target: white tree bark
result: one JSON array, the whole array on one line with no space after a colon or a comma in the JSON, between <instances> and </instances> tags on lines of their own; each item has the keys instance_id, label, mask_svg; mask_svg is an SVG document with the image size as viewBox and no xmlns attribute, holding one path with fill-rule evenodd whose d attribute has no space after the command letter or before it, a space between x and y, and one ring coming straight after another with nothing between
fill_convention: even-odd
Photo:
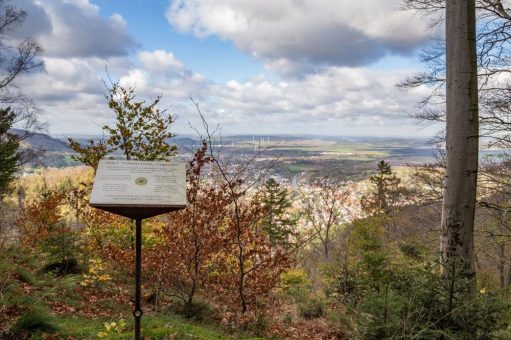
<instances>
[{"instance_id":1,"label":"white tree bark","mask_svg":"<svg viewBox=\"0 0 511 340\"><path fill-rule=\"evenodd\" d=\"M447 82L446 86L447 104L446 132L447 166L445 181L442 215L442 258L445 263L455 260L462 262L466 270L466 275L473 277L475 272L474 240L473 236L478 164L479 133L476 34L475 0L446 0L446 52Z\"/></svg>"}]
</instances>

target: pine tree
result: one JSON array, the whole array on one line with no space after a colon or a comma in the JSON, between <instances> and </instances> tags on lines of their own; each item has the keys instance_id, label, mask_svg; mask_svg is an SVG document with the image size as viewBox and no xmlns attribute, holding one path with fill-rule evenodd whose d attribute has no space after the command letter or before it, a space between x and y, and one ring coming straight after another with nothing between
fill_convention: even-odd
<instances>
[{"instance_id":1,"label":"pine tree","mask_svg":"<svg viewBox=\"0 0 511 340\"><path fill-rule=\"evenodd\" d=\"M265 188L263 200L267 213L262 229L269 235L270 241L274 244L285 245L285 246L289 245L290 237L294 234L297 221L297 219L291 215L289 211L292 205L289 195L289 191L281 186L274 178L270 178L265 184Z\"/></svg>"},{"instance_id":2,"label":"pine tree","mask_svg":"<svg viewBox=\"0 0 511 340\"><path fill-rule=\"evenodd\" d=\"M13 124L16 117L15 113L9 108L4 109L0 109L0 197L4 194L18 169L19 163L21 159L21 154L19 151L20 140L17 136L9 132Z\"/></svg>"},{"instance_id":3,"label":"pine tree","mask_svg":"<svg viewBox=\"0 0 511 340\"><path fill-rule=\"evenodd\" d=\"M401 181L392 171L391 166L383 160L378 163L377 173L369 177L373 190L368 194L362 197L361 202L362 208L368 213L372 215L390 215L398 202L402 190L399 185Z\"/></svg>"}]
</instances>

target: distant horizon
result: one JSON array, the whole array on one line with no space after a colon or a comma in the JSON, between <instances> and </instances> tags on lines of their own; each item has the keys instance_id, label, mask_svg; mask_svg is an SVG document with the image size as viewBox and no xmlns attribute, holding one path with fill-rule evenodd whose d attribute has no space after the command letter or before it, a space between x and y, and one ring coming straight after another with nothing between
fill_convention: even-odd
<instances>
[{"instance_id":1,"label":"distant horizon","mask_svg":"<svg viewBox=\"0 0 511 340\"><path fill-rule=\"evenodd\" d=\"M383 138L394 139L407 139L426 140L435 138L435 135L427 136L406 136L384 135L345 135L341 134L337 135L331 134L310 134L300 133L278 134L263 134L259 133L255 134L247 133L242 133L238 134L221 134L221 138L228 137L247 137L245 138L254 137L258 138L277 137L287 137L296 138L301 137L310 139L317 138L364 138L368 139L372 138L377 139ZM41 132L55 138L99 138L103 136L102 134L80 134L68 133L70 134L62 133L54 134ZM200 137L196 134L176 134L175 138L190 138L194 139Z\"/></svg>"}]
</instances>

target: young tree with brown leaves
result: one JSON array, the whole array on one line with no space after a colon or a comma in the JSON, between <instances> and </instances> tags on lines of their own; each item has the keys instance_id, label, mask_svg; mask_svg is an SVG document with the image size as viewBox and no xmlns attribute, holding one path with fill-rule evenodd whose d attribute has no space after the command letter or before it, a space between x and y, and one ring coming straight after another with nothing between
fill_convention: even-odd
<instances>
[{"instance_id":1,"label":"young tree with brown leaves","mask_svg":"<svg viewBox=\"0 0 511 340\"><path fill-rule=\"evenodd\" d=\"M279 280L280 275L292 262L288 251L281 247L273 247L267 233L261 233L262 226L269 213L268 207L263 204L263 182L271 168L271 164L262 171L258 172L253 170L253 163L261 153L255 153L252 158L233 164L228 160L222 158L221 149L215 149L214 137L197 103L195 104L202 121L208 148L208 155L211 159L212 173L217 184L227 196L228 206L225 224L222 228L224 256L218 271L220 275L216 278L218 294L223 297L225 302L231 301L238 304L240 312L244 314L258 302L259 298L264 298Z\"/></svg>"},{"instance_id":2,"label":"young tree with brown leaves","mask_svg":"<svg viewBox=\"0 0 511 340\"><path fill-rule=\"evenodd\" d=\"M203 169L212 161L206 154L207 145L204 141L202 147L196 152L187 169L187 182L188 186L187 195L188 205L185 209L169 214L163 227L155 231L156 241L155 245L145 250L144 267L152 285L167 295L175 296L184 302L184 314L191 315L196 295L207 296L211 271L214 267L215 259L220 251L222 244L221 232L227 212L228 200L224 192L204 179Z\"/></svg>"}]
</instances>

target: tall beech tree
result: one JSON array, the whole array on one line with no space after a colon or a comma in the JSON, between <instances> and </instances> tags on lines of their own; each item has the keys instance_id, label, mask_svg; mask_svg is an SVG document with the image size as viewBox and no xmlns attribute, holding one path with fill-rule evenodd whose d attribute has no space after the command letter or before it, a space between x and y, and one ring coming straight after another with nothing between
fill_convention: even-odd
<instances>
[{"instance_id":1,"label":"tall beech tree","mask_svg":"<svg viewBox=\"0 0 511 340\"><path fill-rule=\"evenodd\" d=\"M462 263L467 277L471 278L475 277L474 226L478 166L479 128L478 105L478 90L476 36L476 17L475 0L447 0L446 5L446 65L447 69L446 86L446 147L447 151L441 226L442 226L442 260L447 264Z\"/></svg>"}]
</instances>

